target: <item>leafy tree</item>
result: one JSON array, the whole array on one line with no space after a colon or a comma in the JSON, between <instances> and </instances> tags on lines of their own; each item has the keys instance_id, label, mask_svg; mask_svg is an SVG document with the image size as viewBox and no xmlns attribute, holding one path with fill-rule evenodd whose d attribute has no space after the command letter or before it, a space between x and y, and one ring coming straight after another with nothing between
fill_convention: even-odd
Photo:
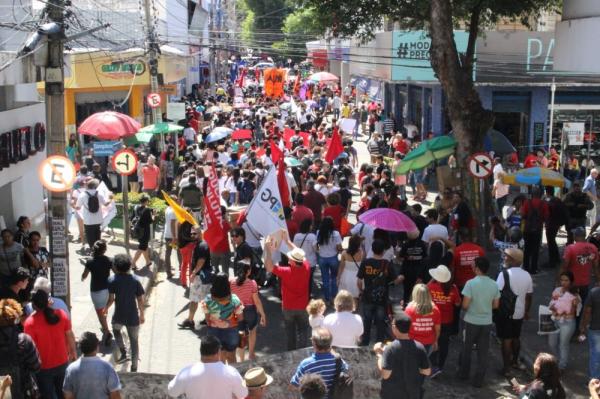
<instances>
[{"instance_id":1,"label":"leafy tree","mask_svg":"<svg viewBox=\"0 0 600 399\"><path fill-rule=\"evenodd\" d=\"M493 124L493 113L483 108L473 81L473 68L475 60L475 42L482 28L492 26L501 19L519 21L527 25L536 21L542 11L557 11L562 2L558 0L300 0L304 7L312 7L317 11L318 21L322 26L331 27L330 33L334 36L357 36L365 40L372 37L377 30L381 28L385 18L399 22L404 29L425 29L431 39L430 57L432 67L437 76L446 95L449 118L458 143L457 160L462 170L462 176L466 176L466 161L469 155L481 149L485 133ZM468 45L464 55L458 52L452 31L457 28L465 28L469 34ZM464 191L472 195L477 191L472 187L473 179L461 179ZM471 197L472 204L477 202Z\"/></svg>"},{"instance_id":2,"label":"leafy tree","mask_svg":"<svg viewBox=\"0 0 600 399\"><path fill-rule=\"evenodd\" d=\"M317 16L317 11L313 8L308 7L299 9L288 15L284 21L282 31L284 36L283 40L274 43L273 48L277 50L282 57L289 57L298 60L305 58L306 54L305 42L316 39L325 33L325 29L319 22Z\"/></svg>"},{"instance_id":3,"label":"leafy tree","mask_svg":"<svg viewBox=\"0 0 600 399\"><path fill-rule=\"evenodd\" d=\"M245 3L249 12L243 24L243 30L251 34L245 35L251 38L252 42L252 47L261 48L261 49L270 48L271 44L283 38L283 34L281 30L285 19L291 10L286 0L243 0Z\"/></svg>"}]
</instances>

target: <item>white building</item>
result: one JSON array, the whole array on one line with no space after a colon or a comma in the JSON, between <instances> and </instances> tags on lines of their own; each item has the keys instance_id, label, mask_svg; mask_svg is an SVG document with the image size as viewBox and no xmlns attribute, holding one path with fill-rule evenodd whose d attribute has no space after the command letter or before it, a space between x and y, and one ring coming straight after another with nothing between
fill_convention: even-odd
<instances>
[{"instance_id":1,"label":"white building","mask_svg":"<svg viewBox=\"0 0 600 399\"><path fill-rule=\"evenodd\" d=\"M16 52L27 38L27 32L4 29L0 29L0 66L11 64L0 72L0 227L14 229L16 219L23 214L32 220L34 229L45 232L45 213L43 191L37 172L40 162L46 157L45 142L40 142L41 136L35 136L35 126L41 127L45 120L45 104L41 102L35 86L37 73L31 56L16 60ZM11 0L0 0L0 10L14 10L16 20L24 22L31 19L31 7L23 6L15 7ZM12 12L2 12L1 21L6 23L12 21Z\"/></svg>"}]
</instances>

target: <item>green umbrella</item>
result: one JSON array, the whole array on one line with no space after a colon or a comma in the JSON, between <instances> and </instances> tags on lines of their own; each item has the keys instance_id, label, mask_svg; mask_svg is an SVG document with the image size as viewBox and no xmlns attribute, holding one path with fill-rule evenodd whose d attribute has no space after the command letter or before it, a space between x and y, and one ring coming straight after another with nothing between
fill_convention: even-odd
<instances>
[{"instance_id":1,"label":"green umbrella","mask_svg":"<svg viewBox=\"0 0 600 399\"><path fill-rule=\"evenodd\" d=\"M302 166L302 163L297 159L293 157L285 157L284 159L287 166L290 167L295 167Z\"/></svg>"},{"instance_id":2,"label":"green umbrella","mask_svg":"<svg viewBox=\"0 0 600 399\"><path fill-rule=\"evenodd\" d=\"M162 123L152 124L144 127L138 131L135 135L135 139L131 138L130 143L126 141L126 143L130 144L143 143L149 143L151 140L153 135L170 133L182 131L184 129L182 126L170 123L164 122L160 122Z\"/></svg>"},{"instance_id":3,"label":"green umbrella","mask_svg":"<svg viewBox=\"0 0 600 399\"><path fill-rule=\"evenodd\" d=\"M435 138L422 142L418 147L407 154L402 161L396 171L397 174L405 174L412 170L418 170L426 167L435 161L448 157L453 153L457 143L453 137L449 136L440 136Z\"/></svg>"}]
</instances>

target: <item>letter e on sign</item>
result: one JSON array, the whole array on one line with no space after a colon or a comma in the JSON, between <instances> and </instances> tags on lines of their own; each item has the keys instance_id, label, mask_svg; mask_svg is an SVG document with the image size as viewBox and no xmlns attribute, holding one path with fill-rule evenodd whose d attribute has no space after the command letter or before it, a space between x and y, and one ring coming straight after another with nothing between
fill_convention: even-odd
<instances>
[{"instance_id":1,"label":"letter e on sign","mask_svg":"<svg viewBox=\"0 0 600 399\"><path fill-rule=\"evenodd\" d=\"M156 93L149 93L146 98L147 104L150 108L156 108L160 106L161 104L161 98L160 94Z\"/></svg>"},{"instance_id":2,"label":"letter e on sign","mask_svg":"<svg viewBox=\"0 0 600 399\"><path fill-rule=\"evenodd\" d=\"M40 164L38 171L39 178L43 186L48 190L52 192L63 192L68 190L72 187L76 177L76 171L72 162L65 156L54 155L47 158Z\"/></svg>"}]
</instances>

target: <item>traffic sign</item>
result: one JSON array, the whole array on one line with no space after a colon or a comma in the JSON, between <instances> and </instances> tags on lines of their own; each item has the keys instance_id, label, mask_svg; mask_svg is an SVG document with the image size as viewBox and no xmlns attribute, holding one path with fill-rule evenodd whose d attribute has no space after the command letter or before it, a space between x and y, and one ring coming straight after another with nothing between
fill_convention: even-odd
<instances>
[{"instance_id":1,"label":"traffic sign","mask_svg":"<svg viewBox=\"0 0 600 399\"><path fill-rule=\"evenodd\" d=\"M156 93L149 93L146 98L147 103L149 107L154 108L158 108L161 104L161 98L160 94Z\"/></svg>"},{"instance_id":2,"label":"traffic sign","mask_svg":"<svg viewBox=\"0 0 600 399\"><path fill-rule=\"evenodd\" d=\"M76 177L76 171L74 165L66 156L54 155L45 159L39 166L38 173L42 185L48 190L52 192L63 192L68 190L72 187Z\"/></svg>"},{"instance_id":3,"label":"traffic sign","mask_svg":"<svg viewBox=\"0 0 600 399\"><path fill-rule=\"evenodd\" d=\"M138 159L134 151L127 149L122 149L115 153L112 159L112 166L115 171L120 174L126 176L131 175L137 171Z\"/></svg>"},{"instance_id":4,"label":"traffic sign","mask_svg":"<svg viewBox=\"0 0 600 399\"><path fill-rule=\"evenodd\" d=\"M486 153L476 153L469 157L468 162L468 169L471 175L477 178L482 179L486 178L492 174L493 166L491 157Z\"/></svg>"}]
</instances>

